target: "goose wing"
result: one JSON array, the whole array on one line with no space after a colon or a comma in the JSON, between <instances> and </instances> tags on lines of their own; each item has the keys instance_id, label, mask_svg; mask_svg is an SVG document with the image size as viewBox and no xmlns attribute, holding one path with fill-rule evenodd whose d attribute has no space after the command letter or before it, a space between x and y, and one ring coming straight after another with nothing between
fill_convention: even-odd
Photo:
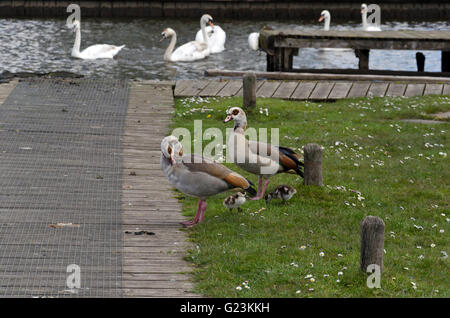
<instances>
[{"instance_id":1,"label":"goose wing","mask_svg":"<svg viewBox=\"0 0 450 318\"><path fill-rule=\"evenodd\" d=\"M248 191L251 195L256 195L256 191L250 186L252 186L251 182L239 174L235 172L221 164L217 163L210 159L196 155L191 154L183 157L183 163L186 168L191 172L195 173L196 172L206 173L208 175L224 181L230 185L230 188L241 188Z\"/></svg>"}]
</instances>

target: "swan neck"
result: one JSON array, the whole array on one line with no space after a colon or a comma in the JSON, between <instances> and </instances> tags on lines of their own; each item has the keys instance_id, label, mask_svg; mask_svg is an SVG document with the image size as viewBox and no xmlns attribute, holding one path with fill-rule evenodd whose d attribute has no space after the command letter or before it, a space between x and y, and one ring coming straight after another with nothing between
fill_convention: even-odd
<instances>
[{"instance_id":1,"label":"swan neck","mask_svg":"<svg viewBox=\"0 0 450 318\"><path fill-rule=\"evenodd\" d=\"M165 52L164 59L164 60L169 61L170 61L172 53L176 44L177 38L176 33L174 33L171 38L171 39L170 43Z\"/></svg>"},{"instance_id":2,"label":"swan neck","mask_svg":"<svg viewBox=\"0 0 450 318\"><path fill-rule=\"evenodd\" d=\"M209 44L209 40L207 36L206 29L206 27L204 23L203 24L201 19L200 24L201 30L204 42L207 42L205 43Z\"/></svg>"},{"instance_id":3,"label":"swan neck","mask_svg":"<svg viewBox=\"0 0 450 318\"><path fill-rule=\"evenodd\" d=\"M367 12L365 11L362 15L362 19L363 27L367 27Z\"/></svg>"},{"instance_id":4,"label":"swan neck","mask_svg":"<svg viewBox=\"0 0 450 318\"><path fill-rule=\"evenodd\" d=\"M330 20L331 20L330 16L328 16L325 18L324 29L325 31L329 31L330 27Z\"/></svg>"},{"instance_id":5,"label":"swan neck","mask_svg":"<svg viewBox=\"0 0 450 318\"><path fill-rule=\"evenodd\" d=\"M81 38L81 34L80 27L77 27L76 32L76 36L74 44L72 51L72 55L77 56L80 54L80 48Z\"/></svg>"}]
</instances>

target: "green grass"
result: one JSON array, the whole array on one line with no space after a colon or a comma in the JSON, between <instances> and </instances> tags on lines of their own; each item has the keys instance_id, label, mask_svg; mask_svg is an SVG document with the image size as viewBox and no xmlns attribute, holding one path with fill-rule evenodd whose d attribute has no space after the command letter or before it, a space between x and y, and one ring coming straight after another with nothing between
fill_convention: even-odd
<instances>
[{"instance_id":1,"label":"green grass","mask_svg":"<svg viewBox=\"0 0 450 318\"><path fill-rule=\"evenodd\" d=\"M441 251L449 252L449 192L448 124L429 125L401 122L401 118L429 118L429 113L450 110L450 98L433 96L416 98L376 98L343 100L334 103L293 102L274 99L259 99L257 108L248 114L248 127L280 128L280 144L300 151L306 143L314 142L324 147L323 170L324 187L305 187L301 178L295 175L281 174L270 179L269 190L280 184L291 184L298 192L286 205L274 200L266 207L264 200L246 202L241 213L228 211L222 204L228 192L209 199L204 223L188 230L190 239L197 247L188 252L186 259L195 265L194 276L197 292L213 297L450 297L448 259L441 259ZM366 285L367 275L359 271L359 224L366 215L377 215L386 223L384 267L380 289L369 289ZM203 119L203 128L218 127L224 131L231 123L222 123L228 106L241 106L241 98L210 99L190 98L176 100L172 127L186 127L192 131L194 119ZM197 200L183 195L183 212L189 216L194 216ZM257 183L257 178L231 164L226 165ZM236 290L246 280L250 289ZM307 275L312 275L316 282L311 282ZM268 115L260 110L268 108Z\"/></svg>"}]
</instances>

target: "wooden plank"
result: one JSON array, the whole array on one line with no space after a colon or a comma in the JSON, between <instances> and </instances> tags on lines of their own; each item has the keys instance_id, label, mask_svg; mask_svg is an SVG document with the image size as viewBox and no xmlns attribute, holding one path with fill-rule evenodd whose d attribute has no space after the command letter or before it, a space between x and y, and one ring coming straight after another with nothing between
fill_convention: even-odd
<instances>
[{"instance_id":1,"label":"wooden plank","mask_svg":"<svg viewBox=\"0 0 450 318\"><path fill-rule=\"evenodd\" d=\"M371 83L369 82L355 82L349 92L347 96L347 98L361 97L365 97L367 93Z\"/></svg>"},{"instance_id":2,"label":"wooden plank","mask_svg":"<svg viewBox=\"0 0 450 318\"><path fill-rule=\"evenodd\" d=\"M16 80L14 80L8 83L0 84L0 105L4 102L12 91L17 85L18 81Z\"/></svg>"},{"instance_id":3,"label":"wooden plank","mask_svg":"<svg viewBox=\"0 0 450 318\"><path fill-rule=\"evenodd\" d=\"M216 96L216 95L227 83L227 81L223 81L216 80L218 81L211 80L209 84L197 95L200 96L208 97L212 96Z\"/></svg>"},{"instance_id":4,"label":"wooden plank","mask_svg":"<svg viewBox=\"0 0 450 318\"><path fill-rule=\"evenodd\" d=\"M394 97L403 96L404 93L406 88L406 84L404 84L390 83L386 93L386 96L390 97Z\"/></svg>"},{"instance_id":5,"label":"wooden plank","mask_svg":"<svg viewBox=\"0 0 450 318\"><path fill-rule=\"evenodd\" d=\"M442 94L445 95L450 95L450 84L444 84L444 86Z\"/></svg>"},{"instance_id":6,"label":"wooden plank","mask_svg":"<svg viewBox=\"0 0 450 318\"><path fill-rule=\"evenodd\" d=\"M443 90L443 84L427 84L426 83L425 88L423 95L441 95Z\"/></svg>"},{"instance_id":7,"label":"wooden plank","mask_svg":"<svg viewBox=\"0 0 450 318\"><path fill-rule=\"evenodd\" d=\"M425 85L426 84L408 84L405 92L404 96L408 97L417 96L422 96L424 91Z\"/></svg>"},{"instance_id":8,"label":"wooden plank","mask_svg":"<svg viewBox=\"0 0 450 318\"><path fill-rule=\"evenodd\" d=\"M219 97L228 97L236 95L238 91L242 88L242 80L230 80L226 82L228 83L217 93L218 98Z\"/></svg>"},{"instance_id":9,"label":"wooden plank","mask_svg":"<svg viewBox=\"0 0 450 318\"><path fill-rule=\"evenodd\" d=\"M256 89L258 90L265 82L264 80L260 80L258 81L257 79ZM242 97L243 95L243 88L241 84L241 87L238 92L237 92L235 96L239 96Z\"/></svg>"},{"instance_id":10,"label":"wooden plank","mask_svg":"<svg viewBox=\"0 0 450 318\"><path fill-rule=\"evenodd\" d=\"M280 84L280 82L278 81L264 81L263 85L258 89L256 93L257 97L265 97L267 98L272 97L272 96Z\"/></svg>"},{"instance_id":11,"label":"wooden plank","mask_svg":"<svg viewBox=\"0 0 450 318\"><path fill-rule=\"evenodd\" d=\"M317 30L312 31L279 29L277 30L260 30L260 38L267 41L269 38L273 39L273 46L267 49L282 48L292 48L311 47L318 48L327 47L346 48L363 49L367 48L376 49L399 49L422 50L435 50L450 51L450 35L445 31L415 31L411 30L395 31L391 30L387 31L374 32L359 30L329 30L331 31Z\"/></svg>"},{"instance_id":12,"label":"wooden plank","mask_svg":"<svg viewBox=\"0 0 450 318\"><path fill-rule=\"evenodd\" d=\"M352 86L352 82L336 82L333 88L328 97L328 99L341 99L346 97Z\"/></svg>"},{"instance_id":13,"label":"wooden plank","mask_svg":"<svg viewBox=\"0 0 450 318\"><path fill-rule=\"evenodd\" d=\"M301 100L308 99L311 93L315 87L317 83L318 82L307 82L301 81L291 96L291 99Z\"/></svg>"},{"instance_id":14,"label":"wooden plank","mask_svg":"<svg viewBox=\"0 0 450 318\"><path fill-rule=\"evenodd\" d=\"M311 94L309 98L310 99L324 100L327 99L334 85L334 82L318 82Z\"/></svg>"},{"instance_id":15,"label":"wooden plank","mask_svg":"<svg viewBox=\"0 0 450 318\"><path fill-rule=\"evenodd\" d=\"M275 92L272 97L274 98L278 98L289 99L292 94L299 84L299 81L283 81Z\"/></svg>"},{"instance_id":16,"label":"wooden plank","mask_svg":"<svg viewBox=\"0 0 450 318\"><path fill-rule=\"evenodd\" d=\"M290 80L313 81L323 80L332 81L389 81L414 83L450 83L450 77L440 76L442 77L426 76L397 75L381 74L342 74L320 73L287 72L254 72L257 78L262 78L270 80ZM241 77L247 72L243 71L222 70L211 69L204 72L208 76L218 76Z\"/></svg>"},{"instance_id":17,"label":"wooden plank","mask_svg":"<svg viewBox=\"0 0 450 318\"><path fill-rule=\"evenodd\" d=\"M172 288L148 289L132 288L125 288L124 291L125 297L133 297L133 298L137 297L141 298L142 297L150 297L161 298L161 294L167 295L164 297L177 298L191 298L202 297L197 294L192 293L181 290L179 290Z\"/></svg>"},{"instance_id":18,"label":"wooden plank","mask_svg":"<svg viewBox=\"0 0 450 318\"><path fill-rule=\"evenodd\" d=\"M160 169L159 157L161 140L169 130L170 119L173 108L173 99L171 86L147 85L144 90L132 84L130 92L130 99L123 140L123 162L122 221L124 232L129 230L130 234L124 234L123 243L123 274L122 289L125 297L180 297L184 295L199 296L190 292L193 286L187 274L179 274L183 272L188 273L193 269L183 258L187 248L193 247L186 240L186 232L180 230L180 222L187 219L181 215L181 205L175 197L175 193L171 191L172 187ZM180 96L194 96L207 89L205 94L215 94L227 84L226 82L212 81L177 81L175 89ZM133 235L135 229L152 231L155 235ZM145 148L138 145L145 143ZM144 125L151 122L153 125Z\"/></svg>"},{"instance_id":19,"label":"wooden plank","mask_svg":"<svg viewBox=\"0 0 450 318\"><path fill-rule=\"evenodd\" d=\"M181 92L189 86L191 81L189 80L177 80L176 83L174 93L175 96L180 96Z\"/></svg>"},{"instance_id":20,"label":"wooden plank","mask_svg":"<svg viewBox=\"0 0 450 318\"><path fill-rule=\"evenodd\" d=\"M191 80L190 79L189 84L178 96L186 96L184 97L193 96L198 96L198 95L209 83L209 81L207 80Z\"/></svg>"},{"instance_id":21,"label":"wooden plank","mask_svg":"<svg viewBox=\"0 0 450 318\"><path fill-rule=\"evenodd\" d=\"M380 82L376 82L371 84L368 93L367 91L367 96L380 97L384 97L388 87L388 83L384 82L378 83Z\"/></svg>"}]
</instances>

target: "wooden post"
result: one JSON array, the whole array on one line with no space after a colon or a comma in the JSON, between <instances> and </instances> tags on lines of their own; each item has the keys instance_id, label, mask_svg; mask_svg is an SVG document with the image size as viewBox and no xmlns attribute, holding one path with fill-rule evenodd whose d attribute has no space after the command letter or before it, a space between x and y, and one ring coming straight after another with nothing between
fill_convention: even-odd
<instances>
[{"instance_id":1,"label":"wooden post","mask_svg":"<svg viewBox=\"0 0 450 318\"><path fill-rule=\"evenodd\" d=\"M293 70L293 56L294 54L298 54L298 49L294 48L283 48L282 55L283 60L282 63L282 69L279 71L289 72Z\"/></svg>"},{"instance_id":2,"label":"wooden post","mask_svg":"<svg viewBox=\"0 0 450 318\"><path fill-rule=\"evenodd\" d=\"M254 107L256 106L256 77L255 73L251 72L249 72L243 75L243 108Z\"/></svg>"},{"instance_id":3,"label":"wooden post","mask_svg":"<svg viewBox=\"0 0 450 318\"><path fill-rule=\"evenodd\" d=\"M378 217L374 216L366 216L362 221L360 225L361 253L360 251L360 267L363 272L367 272L367 267L372 264L377 264L380 268L381 273L383 269L384 240L384 235L385 225L382 219Z\"/></svg>"},{"instance_id":4,"label":"wooden post","mask_svg":"<svg viewBox=\"0 0 450 318\"><path fill-rule=\"evenodd\" d=\"M424 72L425 58L424 54L420 52L417 52L416 55L417 71L420 72Z\"/></svg>"},{"instance_id":5,"label":"wooden post","mask_svg":"<svg viewBox=\"0 0 450 318\"><path fill-rule=\"evenodd\" d=\"M356 57L360 58L359 59L359 69L362 70L368 70L369 68L369 54L370 50L366 49L356 49L355 52Z\"/></svg>"},{"instance_id":6,"label":"wooden post","mask_svg":"<svg viewBox=\"0 0 450 318\"><path fill-rule=\"evenodd\" d=\"M274 57L268 53L266 53L266 62L267 60L266 71L269 72L273 72L274 70Z\"/></svg>"},{"instance_id":7,"label":"wooden post","mask_svg":"<svg viewBox=\"0 0 450 318\"><path fill-rule=\"evenodd\" d=\"M442 59L442 64L441 68L442 72L450 72L450 51L442 51L442 56L441 61Z\"/></svg>"},{"instance_id":8,"label":"wooden post","mask_svg":"<svg viewBox=\"0 0 450 318\"><path fill-rule=\"evenodd\" d=\"M304 185L316 185L321 186L323 185L322 176L322 147L314 143L310 143L304 146Z\"/></svg>"}]
</instances>

